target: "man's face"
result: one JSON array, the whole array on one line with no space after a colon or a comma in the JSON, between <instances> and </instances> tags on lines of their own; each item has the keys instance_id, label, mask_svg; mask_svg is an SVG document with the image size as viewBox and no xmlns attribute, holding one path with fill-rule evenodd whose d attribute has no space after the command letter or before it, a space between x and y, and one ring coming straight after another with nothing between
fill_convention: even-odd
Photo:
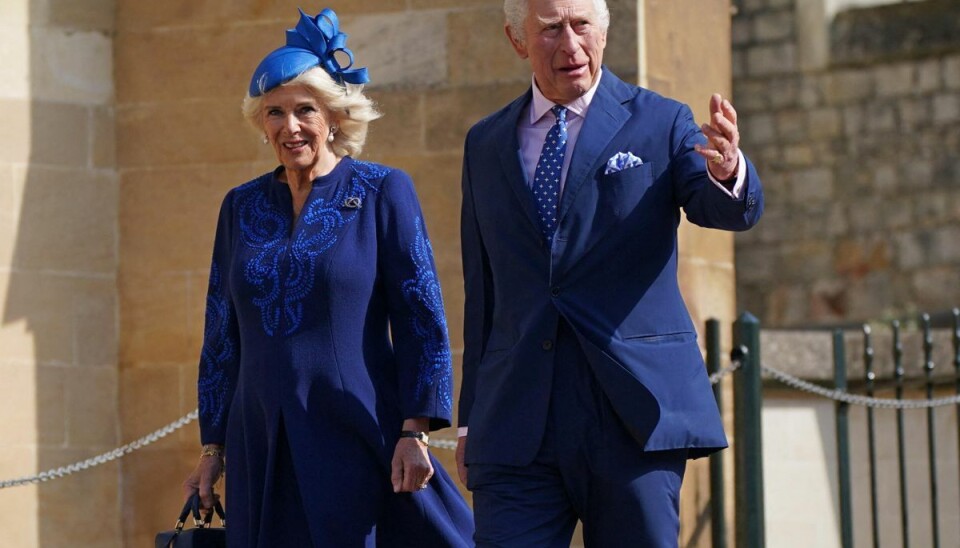
<instances>
[{"instance_id":1,"label":"man's face","mask_svg":"<svg viewBox=\"0 0 960 548\"><path fill-rule=\"evenodd\" d=\"M606 42L606 31L599 27L599 16L595 12L592 0L529 0L527 17L524 22L525 39L522 43L516 40L507 27L507 33L518 55L529 60L538 87L545 97L558 104L567 104L581 96L590 89L600 74L603 52Z\"/></svg>"}]
</instances>

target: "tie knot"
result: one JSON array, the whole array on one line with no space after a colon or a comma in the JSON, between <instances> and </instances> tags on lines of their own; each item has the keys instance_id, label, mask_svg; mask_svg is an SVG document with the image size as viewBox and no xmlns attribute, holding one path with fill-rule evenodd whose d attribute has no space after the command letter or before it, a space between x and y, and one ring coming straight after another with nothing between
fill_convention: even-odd
<instances>
[{"instance_id":1,"label":"tie knot","mask_svg":"<svg viewBox=\"0 0 960 548\"><path fill-rule=\"evenodd\" d=\"M554 114L558 122L565 123L565 119L566 115L568 109L565 107L560 105L556 105L550 109Z\"/></svg>"}]
</instances>

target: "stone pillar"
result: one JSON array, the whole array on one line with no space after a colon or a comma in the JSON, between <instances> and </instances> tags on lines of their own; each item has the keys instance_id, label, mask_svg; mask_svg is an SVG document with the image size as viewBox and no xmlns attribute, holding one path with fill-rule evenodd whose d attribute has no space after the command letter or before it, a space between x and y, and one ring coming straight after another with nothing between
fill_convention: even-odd
<instances>
[{"instance_id":1,"label":"stone pillar","mask_svg":"<svg viewBox=\"0 0 960 548\"><path fill-rule=\"evenodd\" d=\"M731 59L730 48L731 8L729 1L705 2L698 0L639 0L636 7L640 30L636 37L639 52L639 84L689 104L698 123L709 119L708 101L712 93L717 92L732 100L736 109L736 98L731 98ZM683 220L679 237L679 280L686 303L703 342L703 330L706 319L715 318L721 320L722 338L727 344L723 352L729 351L730 329L736 313L733 237L731 233L699 228ZM710 546L709 474L708 460L702 459L689 462L681 498L681 546ZM724 409L725 425L728 435L732 434L732 394L724 397L728 408ZM732 458L728 457L726 477L732 480ZM732 489L728 494L727 507L732 509ZM732 520L727 529L732 533Z\"/></svg>"},{"instance_id":2,"label":"stone pillar","mask_svg":"<svg viewBox=\"0 0 960 548\"><path fill-rule=\"evenodd\" d=\"M4 118L0 144L0 379L0 480L19 478L66 465L112 449L117 444L116 299L117 180L113 152L112 0L6 0L0 4L0 117ZM5 546L117 546L120 540L119 464L112 463L49 482L0 490L0 525Z\"/></svg>"}]
</instances>

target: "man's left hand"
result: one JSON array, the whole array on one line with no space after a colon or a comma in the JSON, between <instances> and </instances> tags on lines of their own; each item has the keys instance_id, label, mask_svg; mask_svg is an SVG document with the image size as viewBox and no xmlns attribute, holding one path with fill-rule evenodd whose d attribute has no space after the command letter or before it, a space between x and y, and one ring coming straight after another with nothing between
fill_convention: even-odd
<instances>
[{"instance_id":1,"label":"man's left hand","mask_svg":"<svg viewBox=\"0 0 960 548\"><path fill-rule=\"evenodd\" d=\"M728 181L737 175L739 156L739 133L737 123L737 114L731 103L716 92L711 97L709 105L710 113L710 122L701 125L701 129L708 140L707 146L696 145L695 149L706 161L709 172L717 181Z\"/></svg>"}]
</instances>

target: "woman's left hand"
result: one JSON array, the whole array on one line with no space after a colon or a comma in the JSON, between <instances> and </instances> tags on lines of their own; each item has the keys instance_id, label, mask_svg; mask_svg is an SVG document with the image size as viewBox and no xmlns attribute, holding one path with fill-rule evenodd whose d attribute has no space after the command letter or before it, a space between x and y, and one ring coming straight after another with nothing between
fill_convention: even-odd
<instances>
[{"instance_id":1,"label":"woman's left hand","mask_svg":"<svg viewBox=\"0 0 960 548\"><path fill-rule=\"evenodd\" d=\"M391 479L394 492L415 492L426 487L434 472L429 456L427 446L415 438L400 438L397 443L392 461L392 470Z\"/></svg>"}]
</instances>

